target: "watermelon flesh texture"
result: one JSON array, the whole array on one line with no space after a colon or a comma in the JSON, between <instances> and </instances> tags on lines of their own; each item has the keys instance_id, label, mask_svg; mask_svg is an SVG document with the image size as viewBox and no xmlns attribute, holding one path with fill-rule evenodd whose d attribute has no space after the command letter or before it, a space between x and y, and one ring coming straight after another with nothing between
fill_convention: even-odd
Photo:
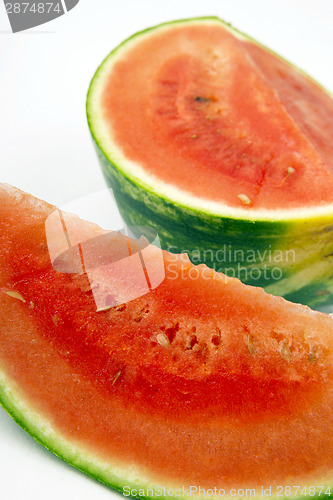
<instances>
[{"instance_id":1,"label":"watermelon flesh texture","mask_svg":"<svg viewBox=\"0 0 333 500\"><path fill-rule=\"evenodd\" d=\"M5 409L34 437L70 463L114 488L121 490L124 485L147 488L161 485L174 488L199 484L206 488L255 488L258 493L260 485L329 484L333 468L333 356L333 319L329 316L266 294L262 289L247 286L203 266L194 267L187 258L163 252L166 277L159 286L144 296L98 313L89 281L84 273L73 274L56 271L51 265L45 233L45 221L56 208L13 188L2 186L0 193L1 219L0 399ZM99 228L70 215L78 239L103 233Z\"/></svg>"},{"instance_id":2,"label":"watermelon flesh texture","mask_svg":"<svg viewBox=\"0 0 333 500\"><path fill-rule=\"evenodd\" d=\"M125 56L114 64L101 95L101 107L116 145L131 162L140 165L148 175L198 198L238 207L273 209L283 209L331 204L333 200L333 99L310 79L252 41L236 37L219 22L203 22L169 25L169 29L160 29L150 36L142 36L140 42L128 47Z\"/></svg>"},{"instance_id":3,"label":"watermelon flesh texture","mask_svg":"<svg viewBox=\"0 0 333 500\"><path fill-rule=\"evenodd\" d=\"M248 284L264 287L266 291L315 308L333 303L332 242L333 213L332 175L333 97L307 75L261 45L217 18L200 18L173 22L154 27L134 35L110 53L97 71L91 83L87 100L87 116L97 153L107 182L114 191L120 211L128 225L153 225L158 232L163 248L174 253L187 252L194 264L202 262L216 270L238 278Z\"/></svg>"}]
</instances>

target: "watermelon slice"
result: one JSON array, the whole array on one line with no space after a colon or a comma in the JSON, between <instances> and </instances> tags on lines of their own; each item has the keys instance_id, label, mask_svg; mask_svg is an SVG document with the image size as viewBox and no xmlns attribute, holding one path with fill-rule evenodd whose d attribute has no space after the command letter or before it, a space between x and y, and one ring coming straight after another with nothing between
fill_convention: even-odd
<instances>
[{"instance_id":1,"label":"watermelon slice","mask_svg":"<svg viewBox=\"0 0 333 500\"><path fill-rule=\"evenodd\" d=\"M114 190L122 215L130 225L155 225L164 248L175 253L188 252L193 263L201 262L247 283L265 287L267 291L307 305L318 306L333 302L333 240L331 234L333 223L333 101L331 96L308 76L258 43L216 18L201 18L163 24L134 35L110 53L95 74L88 93L87 112L89 125L107 182Z\"/></svg>"},{"instance_id":2,"label":"watermelon slice","mask_svg":"<svg viewBox=\"0 0 333 500\"><path fill-rule=\"evenodd\" d=\"M40 442L69 463L117 490L137 496L153 497L160 487L166 496L188 496L189 488L202 487L201 492L191 489L193 497L222 496L235 497L234 491L251 489L251 496L262 497L262 487L271 489L271 497L288 496L288 487L300 485L294 497L317 494L328 495L333 468L333 317L267 294L262 289L244 285L239 280L228 278L203 265L195 267L185 256L162 252L165 278L158 286L130 301L98 312L92 288L107 285L102 273L94 285L82 269L70 274L76 253L64 255L55 249L62 249L64 233L54 224L54 233L47 222L56 211L55 207L3 184L0 189L0 302L0 399L3 406L21 426ZM66 235L80 254L85 242L97 240L106 232L72 215L64 215ZM147 245L140 241L129 241L119 233L109 245L115 262L118 254L123 258L124 242L140 252ZM160 268L161 250L152 248L144 268L151 278ZM108 266L97 244L86 245L86 263L102 255L95 265ZM64 273L53 268L49 248L69 266ZM111 284L123 290L124 278L114 272ZM129 278L137 285L128 259Z\"/></svg>"}]
</instances>

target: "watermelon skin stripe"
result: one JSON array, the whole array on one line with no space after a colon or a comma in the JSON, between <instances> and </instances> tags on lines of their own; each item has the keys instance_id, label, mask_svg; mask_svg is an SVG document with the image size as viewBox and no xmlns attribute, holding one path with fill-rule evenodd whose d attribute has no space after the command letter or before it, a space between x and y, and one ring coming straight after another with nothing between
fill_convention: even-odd
<instances>
[{"instance_id":1,"label":"watermelon skin stripe","mask_svg":"<svg viewBox=\"0 0 333 500\"><path fill-rule=\"evenodd\" d=\"M13 382L4 372L0 370L0 404L3 408L14 420L18 425L40 444L70 465L105 485L122 494L124 486L128 486L133 490L153 490L164 485L150 481L139 469L135 473L120 469L117 465L104 462L64 438L59 431L55 428L26 402ZM188 498L195 500L211 499L215 500L223 498L227 500L238 498L234 496L202 496L193 495L189 496L176 496L181 500ZM317 480L309 481L308 485L302 485L302 489L311 486L324 485L323 491L332 490L333 486L325 480L321 482ZM307 496L303 495L293 498L297 500L308 500L316 498L332 498L325 495ZM132 497L150 500L154 500L157 496L138 495ZM276 496L268 496L272 500L276 500L287 497ZM249 497L257 500L265 498L257 495ZM167 495L162 498L174 499L176 497Z\"/></svg>"},{"instance_id":2,"label":"watermelon skin stripe","mask_svg":"<svg viewBox=\"0 0 333 500\"><path fill-rule=\"evenodd\" d=\"M168 194L165 189L161 191L155 178L150 183L140 178L122 163L123 158L117 147L105 134L100 125L99 108L98 99L105 68L112 59L118 57L128 42L132 43L137 38L154 30L178 23L202 22L216 22L221 23L238 38L250 40L275 55L271 50L216 17L206 17L176 21L160 25L137 33L122 43L108 55L96 72L91 82L87 97L87 117L90 130L102 170L107 183L113 190L121 213L126 223L133 226L140 225L154 227L157 231L163 248L174 253L187 252L194 264L204 263L218 271L240 278L244 283L262 287L269 293L282 296L294 302L299 302L314 308L319 308L333 303L333 274L332 270L333 256L333 205L317 208L312 211L308 209L289 212L284 210L246 211L228 207L227 215L223 216L223 205L220 213L198 208ZM235 261L221 263L214 255L223 248L231 248L232 252L253 250L259 256L255 262ZM279 252L283 255L293 250L295 257L287 262L273 263L268 252ZM296 67L278 55L279 58L294 68ZM277 266L282 272L273 274ZM304 71L296 69L313 81ZM255 278L249 275L254 268ZM258 279L258 268L262 273ZM234 209L235 215L229 215ZM207 250L213 253L213 259Z\"/></svg>"},{"instance_id":3,"label":"watermelon skin stripe","mask_svg":"<svg viewBox=\"0 0 333 500\"><path fill-rule=\"evenodd\" d=\"M126 223L131 226L137 225L154 227L158 233L162 248L177 254L187 250L194 264L204 263L217 271L224 272L227 266L231 277L233 268L237 276L246 284L263 287L268 293L282 296L293 302L305 304L313 308L320 308L333 302L333 273L332 269L333 257L333 216L329 215L310 219L285 221L250 220L216 216L183 206L160 196L156 193L142 187L122 173L118 165L114 165L106 156L101 147L94 138L95 147L106 182L113 190L120 211ZM208 258L198 259L198 251L202 257L211 256L207 249L212 250L214 257L223 248L229 249L230 244L233 252L239 250L245 253L251 248L262 257L255 262L239 262L242 269L240 276L237 275L239 270L237 262L228 263ZM269 255L274 255L275 251L291 257L287 263L273 262ZM251 279L250 272L253 267L261 270L260 279ZM275 278L281 274L273 269L281 266L282 275L279 280ZM247 273L248 279L243 278Z\"/></svg>"}]
</instances>

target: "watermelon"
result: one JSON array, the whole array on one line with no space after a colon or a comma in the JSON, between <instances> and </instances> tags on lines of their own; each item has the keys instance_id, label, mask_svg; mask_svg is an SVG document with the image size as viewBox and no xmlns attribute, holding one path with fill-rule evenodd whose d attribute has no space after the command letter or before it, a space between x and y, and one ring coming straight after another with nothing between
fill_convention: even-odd
<instances>
[{"instance_id":1,"label":"watermelon","mask_svg":"<svg viewBox=\"0 0 333 500\"><path fill-rule=\"evenodd\" d=\"M140 497L171 496L204 498L212 496L241 497L244 490L257 499L270 489L270 497L289 496L291 486L295 497L330 496L333 464L333 317L302 307L218 273L204 265L194 266L185 255L174 255L139 240L130 240L118 233L100 244L105 231L73 215L63 213L46 203L7 185L0 185L0 302L0 402L12 417L37 440L69 463L124 494ZM161 255L165 274L160 284L130 300L99 310L93 289L101 287L108 293L108 284L121 295L126 287L124 276L112 271L114 264L124 260L134 289L138 284L131 258L149 247L150 252L143 268L152 281L159 274ZM100 270L98 279L91 280L88 273L91 269ZM63 225L58 227L54 214L61 216ZM108 244L111 263L105 258Z\"/></svg>"},{"instance_id":2,"label":"watermelon","mask_svg":"<svg viewBox=\"0 0 333 500\"><path fill-rule=\"evenodd\" d=\"M317 307L333 303L333 238L333 97L303 72L258 43L217 18L198 18L167 23L135 34L112 51L98 69L91 83L87 99L87 114L90 130L107 183L114 191L120 211L128 225L154 226L158 232L163 248L174 253L187 252L194 264L205 263L214 269L293 301Z\"/></svg>"}]
</instances>

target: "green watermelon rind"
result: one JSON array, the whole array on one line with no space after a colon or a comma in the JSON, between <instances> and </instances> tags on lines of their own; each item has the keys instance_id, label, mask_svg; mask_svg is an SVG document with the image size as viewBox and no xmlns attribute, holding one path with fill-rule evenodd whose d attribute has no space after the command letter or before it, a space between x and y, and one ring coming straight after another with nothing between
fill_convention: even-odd
<instances>
[{"instance_id":1,"label":"green watermelon rind","mask_svg":"<svg viewBox=\"0 0 333 500\"><path fill-rule=\"evenodd\" d=\"M174 485L165 485L161 482L155 483L146 479L140 470L133 474L133 470L121 469L97 458L78 444L72 443L53 428L52 424L29 405L20 394L14 383L0 369L0 404L19 426L40 444L61 459L77 469L119 493L123 494L125 486L138 490L138 495L130 496L134 498L143 498L149 500L155 499L158 495L140 495L139 490L147 492L149 489L154 492L157 487L172 490L182 487ZM229 496L191 495L192 500L204 500L209 498L215 500L223 498L227 500L243 500L248 497ZM313 486L323 486L323 492L329 488L333 493L333 484L326 483L326 480L321 482L317 480L305 483L301 488ZM333 496L323 495L303 495L290 497L296 500L309 500L315 498L327 499ZM287 496L268 496L272 500L277 500ZM265 498L259 495L249 497L255 500ZM163 498L174 499L174 495L163 495ZM181 500L184 500L190 496L176 496ZM118 469L118 474L114 471Z\"/></svg>"},{"instance_id":2,"label":"green watermelon rind","mask_svg":"<svg viewBox=\"0 0 333 500\"><path fill-rule=\"evenodd\" d=\"M132 477L125 470L122 476L115 473L116 466L111 467L109 464L93 456L78 445L72 444L53 428L50 422L29 406L16 388L14 383L0 369L0 403L3 408L14 420L18 425L40 444L70 465L93 478L119 492L122 492L123 486L128 484L131 480L133 488L140 486L146 488L152 487L150 483L144 480L140 473L140 483Z\"/></svg>"},{"instance_id":3,"label":"green watermelon rind","mask_svg":"<svg viewBox=\"0 0 333 500\"><path fill-rule=\"evenodd\" d=\"M293 210L270 210L249 212L242 208L232 208L224 206L220 213L215 212L204 207L198 208L161 190L153 181L149 184L146 180L128 171L123 165L124 159L107 137L101 136L99 122L100 118L95 108L98 97L98 86L103 80L103 72L108 63L121 52L126 45L155 30L181 23L198 22L216 22L221 23L236 36L253 42L268 50L262 45L216 17L204 17L164 23L137 33L123 42L107 56L97 70L90 84L87 97L87 115L88 123L106 181L113 189L121 213L127 224L153 226L158 232L163 248L177 253L187 250L193 262L193 247L203 254L208 247L215 253L225 244L230 244L237 249L252 248L256 251L270 248L284 252L296 245L296 249L302 256L290 265L283 266L283 276L279 279L249 279L236 276L248 284L264 287L267 292L315 307L319 307L333 303L333 274L330 270L332 262L333 244L329 233L333 228L333 205L297 211ZM204 258L200 260L218 271L216 259L211 261ZM251 270L251 265L241 263L245 274ZM271 263L265 259L261 264L272 270ZM292 67L310 78L306 73L282 59ZM230 264L231 273L236 272L235 265ZM316 239L316 246L312 245L312 239ZM308 278L303 274L306 268ZM308 250L305 256L303 248ZM274 51L270 52L280 58Z\"/></svg>"}]
</instances>

